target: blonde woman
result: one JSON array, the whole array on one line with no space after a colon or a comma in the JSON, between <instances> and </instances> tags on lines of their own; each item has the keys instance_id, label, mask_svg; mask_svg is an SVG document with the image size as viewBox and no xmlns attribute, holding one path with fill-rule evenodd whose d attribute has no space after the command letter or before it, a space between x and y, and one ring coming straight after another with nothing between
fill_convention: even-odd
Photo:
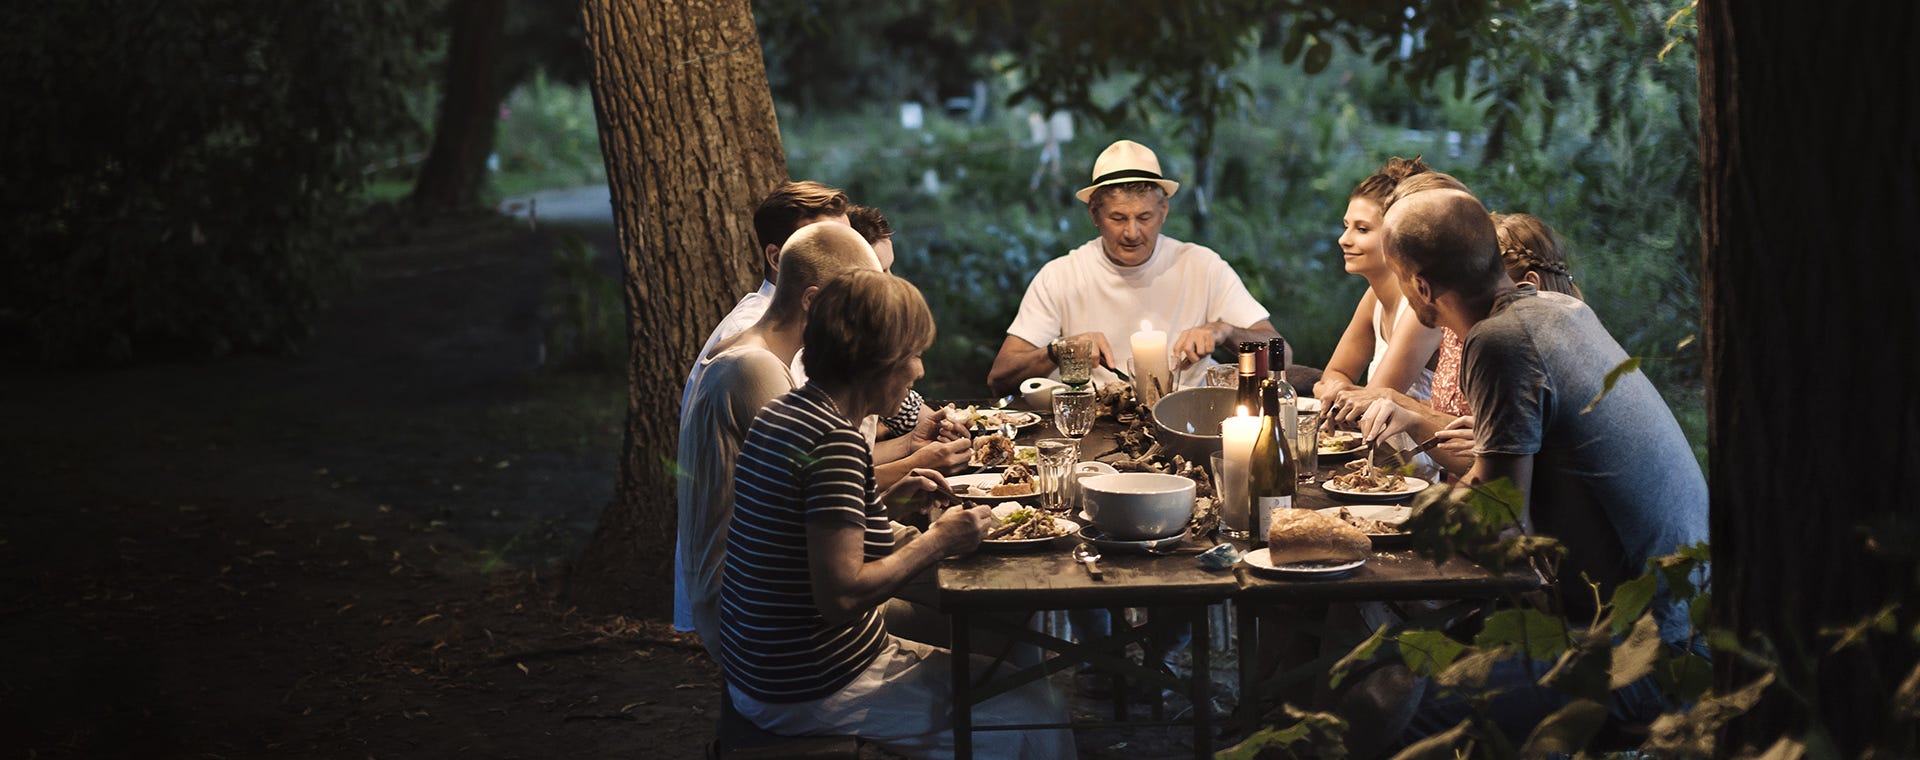
<instances>
[{"instance_id":1,"label":"blonde woman","mask_svg":"<svg viewBox=\"0 0 1920 760\"><path fill-rule=\"evenodd\" d=\"M1319 381L1314 386L1314 396L1322 400L1330 414L1349 421L1357 420L1370 401L1398 392L1419 400L1429 396L1441 330L1420 324L1406 304L1397 278L1388 265L1381 230L1386 199L1404 179L1430 171L1419 159L1393 158L1374 174L1357 185L1350 197L1339 242L1345 270L1365 278L1369 284Z\"/></svg>"}]
</instances>

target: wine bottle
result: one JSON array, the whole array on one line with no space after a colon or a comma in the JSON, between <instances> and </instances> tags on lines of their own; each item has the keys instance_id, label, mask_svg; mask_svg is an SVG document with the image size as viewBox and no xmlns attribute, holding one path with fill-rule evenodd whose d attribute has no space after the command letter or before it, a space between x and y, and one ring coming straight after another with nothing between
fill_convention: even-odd
<instances>
[{"instance_id":1,"label":"wine bottle","mask_svg":"<svg viewBox=\"0 0 1920 760\"><path fill-rule=\"evenodd\" d=\"M1290 441L1297 440L1297 394L1295 388L1286 379L1285 346L1284 340L1276 337L1267 342L1268 365L1270 369L1268 377L1278 386L1280 410L1279 415L1283 423L1285 433Z\"/></svg>"},{"instance_id":2,"label":"wine bottle","mask_svg":"<svg viewBox=\"0 0 1920 760\"><path fill-rule=\"evenodd\" d=\"M1258 414L1261 408L1258 387L1262 379L1257 371L1257 356L1264 350L1260 342L1244 342L1239 345L1238 372L1238 391L1237 404L1249 414Z\"/></svg>"},{"instance_id":3,"label":"wine bottle","mask_svg":"<svg viewBox=\"0 0 1920 760\"><path fill-rule=\"evenodd\" d=\"M1285 433L1282 424L1278 387L1268 379L1260 390L1263 415L1260 430L1255 440L1249 464L1249 495L1252 513L1250 522L1251 538L1255 547L1264 546L1272 520L1272 510L1293 508L1296 483L1296 459L1293 452L1292 438Z\"/></svg>"}]
</instances>

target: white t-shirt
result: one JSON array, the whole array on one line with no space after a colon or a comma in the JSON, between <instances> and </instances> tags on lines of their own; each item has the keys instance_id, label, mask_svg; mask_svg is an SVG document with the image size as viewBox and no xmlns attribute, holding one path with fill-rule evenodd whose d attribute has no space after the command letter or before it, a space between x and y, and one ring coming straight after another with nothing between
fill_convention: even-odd
<instances>
[{"instance_id":1,"label":"white t-shirt","mask_svg":"<svg viewBox=\"0 0 1920 760\"><path fill-rule=\"evenodd\" d=\"M1384 306L1376 300L1373 316L1374 330L1374 352L1367 368L1367 381L1372 382L1390 346L1385 330L1384 313ZM1423 367L1409 387L1400 390L1412 398L1419 400L1429 400L1434 373L1433 369ZM1415 318L1408 310L1409 302L1403 296L1395 305L1395 325L1399 324L1398 320Z\"/></svg>"},{"instance_id":2,"label":"white t-shirt","mask_svg":"<svg viewBox=\"0 0 1920 760\"><path fill-rule=\"evenodd\" d=\"M1184 330L1219 320L1243 329L1270 318L1269 312L1254 300L1232 267L1211 249L1161 235L1150 258L1139 266L1122 268L1105 257L1099 237L1044 265L1029 285L1016 316L1006 333L1040 347L1056 338L1088 332L1104 333L1113 352L1114 366L1123 370L1131 356L1130 335L1140 330L1143 319L1155 330L1166 331L1169 344ZM1208 358L1187 369L1176 380L1183 387L1204 384L1205 370L1216 363ZM1104 382L1113 379L1104 369L1095 368L1096 381Z\"/></svg>"},{"instance_id":3,"label":"white t-shirt","mask_svg":"<svg viewBox=\"0 0 1920 760\"><path fill-rule=\"evenodd\" d=\"M710 353L717 344L743 332L758 322L769 308L775 285L769 281L764 280L758 290L744 295L736 305L713 330L696 356L696 364ZM801 352L797 352L789 367L789 371L795 379L795 388L804 383L806 376L802 367ZM690 397L694 372L690 371L687 386L683 391L682 408L684 409Z\"/></svg>"},{"instance_id":4,"label":"white t-shirt","mask_svg":"<svg viewBox=\"0 0 1920 760\"><path fill-rule=\"evenodd\" d=\"M727 531L734 509L734 469L745 435L760 409L795 386L778 356L762 348L736 346L696 362L689 389L689 402L682 407L676 471L678 511L675 574L675 629L699 631L703 642L718 658L718 608Z\"/></svg>"}]
</instances>

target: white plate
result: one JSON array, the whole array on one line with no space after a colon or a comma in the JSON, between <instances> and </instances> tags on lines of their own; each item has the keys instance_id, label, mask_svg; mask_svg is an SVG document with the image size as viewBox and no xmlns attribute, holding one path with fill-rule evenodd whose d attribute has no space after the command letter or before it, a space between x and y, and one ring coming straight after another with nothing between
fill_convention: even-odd
<instances>
[{"instance_id":1,"label":"white plate","mask_svg":"<svg viewBox=\"0 0 1920 760\"><path fill-rule=\"evenodd\" d=\"M1316 413L1321 410L1321 402L1319 399L1310 397L1301 397L1296 399L1296 407L1298 412L1307 412Z\"/></svg>"},{"instance_id":2,"label":"white plate","mask_svg":"<svg viewBox=\"0 0 1920 760\"><path fill-rule=\"evenodd\" d=\"M1064 535L1031 539L1004 539L982 540L982 546L1001 548L1041 546L1060 539L1069 537L1080 531L1080 525L1070 520L1059 517L1050 517L1057 527L1065 531ZM1004 518L1007 514L1024 507L1011 503L1003 503L992 508L996 517Z\"/></svg>"},{"instance_id":3,"label":"white plate","mask_svg":"<svg viewBox=\"0 0 1920 760\"><path fill-rule=\"evenodd\" d=\"M991 495L988 489L1001 482L1002 474L998 472L983 472L970 474L947 476L948 485L955 487L955 496L964 500L996 504L1003 501L1021 501L1034 499L1039 495L1037 492L1019 496ZM959 492L962 485L971 486L966 493Z\"/></svg>"},{"instance_id":4,"label":"white plate","mask_svg":"<svg viewBox=\"0 0 1920 760\"><path fill-rule=\"evenodd\" d=\"M1397 526L1409 519L1412 513L1412 508L1398 505L1384 505L1354 504L1315 510L1339 520L1339 512L1343 509L1360 518L1376 520ZM1377 544L1383 541L1404 538L1409 535L1403 532L1398 531L1390 533L1366 533Z\"/></svg>"},{"instance_id":5,"label":"white plate","mask_svg":"<svg viewBox=\"0 0 1920 760\"><path fill-rule=\"evenodd\" d=\"M1330 578L1344 575L1360 567L1365 563L1365 559L1344 563L1307 563L1276 565L1272 563L1267 547L1248 552L1244 556L1242 562L1257 572L1285 577L1312 578Z\"/></svg>"},{"instance_id":6,"label":"white plate","mask_svg":"<svg viewBox=\"0 0 1920 760\"><path fill-rule=\"evenodd\" d=\"M1325 443L1321 443L1318 448L1318 455L1324 457L1343 456L1365 451L1366 447L1362 445L1356 445L1352 448L1340 449L1330 449ZM1361 434L1354 431L1321 431L1320 435L1341 440L1357 442L1361 439Z\"/></svg>"},{"instance_id":7,"label":"white plate","mask_svg":"<svg viewBox=\"0 0 1920 760\"><path fill-rule=\"evenodd\" d=\"M1409 497L1425 489L1430 485L1427 481L1413 477L1405 477L1402 489L1394 491L1353 491L1340 488L1333 484L1331 476L1320 483L1322 490L1329 494L1355 499L1383 501L1394 501Z\"/></svg>"},{"instance_id":8,"label":"white plate","mask_svg":"<svg viewBox=\"0 0 1920 760\"><path fill-rule=\"evenodd\" d=\"M1126 553L1147 553L1153 551L1170 549L1183 542L1186 536L1184 531L1168 537L1148 540L1125 540L1112 537L1097 527L1089 524L1080 529L1081 536L1104 550Z\"/></svg>"},{"instance_id":9,"label":"white plate","mask_svg":"<svg viewBox=\"0 0 1920 760\"><path fill-rule=\"evenodd\" d=\"M1023 430L1041 423L1041 417L1033 412L1014 410L998 410L998 413L1005 415L1017 430ZM977 433L993 432L998 428L986 428L976 425L971 426L971 430ZM982 413L993 413L992 409Z\"/></svg>"},{"instance_id":10,"label":"white plate","mask_svg":"<svg viewBox=\"0 0 1920 760\"><path fill-rule=\"evenodd\" d=\"M1016 445L1013 457L1014 462L1032 466L1037 465L1038 451L1036 446ZM973 467L979 467L1003 469L1008 465L1004 463L991 465L985 465L975 461L970 461L969 465Z\"/></svg>"}]
</instances>

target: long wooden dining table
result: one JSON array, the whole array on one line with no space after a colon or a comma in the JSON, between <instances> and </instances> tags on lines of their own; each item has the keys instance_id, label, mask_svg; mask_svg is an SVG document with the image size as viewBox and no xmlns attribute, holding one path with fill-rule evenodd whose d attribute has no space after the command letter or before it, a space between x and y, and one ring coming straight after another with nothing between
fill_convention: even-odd
<instances>
[{"instance_id":1,"label":"long wooden dining table","mask_svg":"<svg viewBox=\"0 0 1920 760\"><path fill-rule=\"evenodd\" d=\"M1212 756L1213 730L1209 606L1229 602L1235 608L1241 699L1233 717L1244 724L1258 719L1266 702L1283 688L1324 675L1331 657L1282 662L1277 654L1263 655L1262 636L1317 629L1328 604L1414 600L1488 600L1542 588L1544 580L1528 568L1497 574L1458 556L1438 565L1405 551L1378 552L1352 573L1335 578L1281 579L1254 572L1242 564L1229 569L1205 570L1191 552L1170 555L1126 554L1108 550L1099 562L1103 576L1097 580L1069 554L1077 539L1069 537L1032 549L1010 551L987 548L967 556L944 560L936 569L940 606L951 616L956 758L970 758L975 731L1022 730L1062 726L1030 723L974 725L972 707L1002 693L1086 662L1116 677L1114 721L1135 725L1191 725L1194 757ZM1125 653L1127 644L1142 643L1182 625L1192 631L1192 664L1186 680L1132 661ZM1124 686L1127 679L1184 692L1193 706L1190 719L1129 721ZM1033 614L1046 610L1111 609L1114 634L1100 641L1077 641L1043 631L1030 624ZM981 674L973 659L975 631L1034 646L1045 653L1038 663L1015 668L1002 658ZM1123 424L1103 416L1081 443L1084 461L1113 451ZM1038 413L1041 423L1018 431L1020 445L1056 435L1049 410L1028 410L1017 402L1007 408ZM1341 504L1320 488L1302 484L1295 496L1297 508L1322 508ZM1129 627L1122 609L1136 606L1153 610L1144 624Z\"/></svg>"}]
</instances>

